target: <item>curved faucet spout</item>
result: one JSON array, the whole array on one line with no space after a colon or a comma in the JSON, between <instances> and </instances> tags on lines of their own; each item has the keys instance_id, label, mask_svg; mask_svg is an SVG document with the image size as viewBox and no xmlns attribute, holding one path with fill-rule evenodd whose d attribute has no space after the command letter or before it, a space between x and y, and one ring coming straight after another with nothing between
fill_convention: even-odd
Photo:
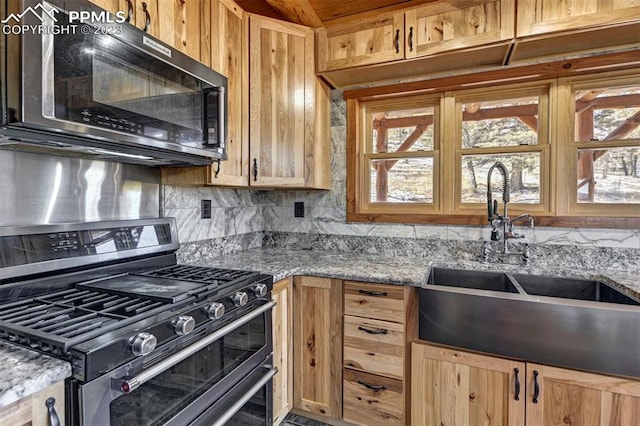
<instances>
[{"instance_id":1,"label":"curved faucet spout","mask_svg":"<svg viewBox=\"0 0 640 426\"><path fill-rule=\"evenodd\" d=\"M492 199L491 182L493 172L497 167L503 178L503 193L502 197L505 211L504 215L507 216L507 204L510 200L509 187L509 174L505 165L501 162L496 162L489 169L487 177L487 197L488 219L490 221L498 214L497 209L497 202L494 203Z\"/></svg>"}]
</instances>

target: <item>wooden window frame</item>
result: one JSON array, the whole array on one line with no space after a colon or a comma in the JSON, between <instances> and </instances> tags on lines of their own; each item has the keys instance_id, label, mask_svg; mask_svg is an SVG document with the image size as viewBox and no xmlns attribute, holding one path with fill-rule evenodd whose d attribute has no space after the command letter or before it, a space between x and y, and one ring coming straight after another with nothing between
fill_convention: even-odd
<instances>
[{"instance_id":1,"label":"wooden window frame","mask_svg":"<svg viewBox=\"0 0 640 426\"><path fill-rule=\"evenodd\" d=\"M455 100L454 120L448 120L450 128L443 130L453 136L445 149L454 152L453 163L447 166L454 170L454 180L453 197L448 200L449 208L447 213L453 215L464 215L475 214L486 209L486 203L465 203L461 202L462 194L462 156L467 155L505 155L523 153L538 153L540 157L540 203L509 203L509 210L514 216L523 213L533 213L537 215L551 215L553 206L550 187L553 178L550 174L553 150L549 136L550 126L550 117L553 113L550 109L550 98L554 89L554 81L539 82L505 86L493 88L474 89L450 93ZM466 103L494 101L527 97L538 96L538 143L534 145L501 147L463 148L461 131L463 122L462 105ZM502 204L498 209L502 210Z\"/></svg>"},{"instance_id":2,"label":"wooden window frame","mask_svg":"<svg viewBox=\"0 0 640 426\"><path fill-rule=\"evenodd\" d=\"M393 210L377 212L363 211L361 207L362 181L358 178L363 120L361 116L362 105L372 101L395 99L410 96L443 94L447 92L466 93L465 90L477 88L482 92L500 91L515 83L522 87L528 83L532 86L549 84L548 113L558 124L550 124L546 132L549 142L543 150L548 159L549 170L541 170L543 179L548 181L548 189L540 188L544 208L539 209L529 204L514 205L510 212L514 215L526 211L532 213L536 220L536 225L546 226L638 229L640 225L640 208L636 205L605 204L602 208L571 200L576 196L576 155L571 154L576 148L573 139L574 111L566 106L572 104L564 100L571 91L567 82L586 84L601 80L609 85L616 77L623 79L637 75L640 68L640 50L488 71L386 86L347 90L343 95L347 105L347 222L479 225L487 225L487 219L484 209L464 211L455 209L455 174L442 172L456 164L456 152L448 147L450 135L444 135L446 123L440 127L440 178L438 189L441 202L438 210L430 212L403 211L400 203L393 203ZM447 111L455 111L455 96L442 96L440 111L440 122ZM634 142L620 141L610 147L638 146Z\"/></svg>"},{"instance_id":3,"label":"wooden window frame","mask_svg":"<svg viewBox=\"0 0 640 426\"><path fill-rule=\"evenodd\" d=\"M577 196L577 154L579 149L610 148L640 148L640 139L614 139L606 141L590 142L579 142L575 140L575 98L576 91L597 89L601 87L611 87L631 85L636 85L640 87L640 77L636 71L632 72L625 71L621 73L617 72L594 76L584 76L559 79L559 85L562 89L562 96L559 96L559 108L568 125L558 128L558 139L561 143L562 155L566 162L566 171L559 176L556 192L558 197L566 201L558 204L558 213L570 216L579 216L590 215L608 217L612 216L627 217L638 217L640 213L640 204L606 203L578 203ZM611 215L614 210L616 215Z\"/></svg>"},{"instance_id":4,"label":"wooden window frame","mask_svg":"<svg viewBox=\"0 0 640 426\"><path fill-rule=\"evenodd\" d=\"M416 97L405 97L397 99L374 101L362 105L360 113L363 125L359 127L360 132L358 138L361 142L357 162L357 167L359 172L360 192L358 198L358 206L360 211L366 214L387 214L392 213L400 207L405 213L416 214L438 214L442 213L440 201L440 186L439 182L440 172L439 164L440 150L440 131L441 125L440 98L436 96L420 96ZM410 158L433 158L433 203L410 203L370 202L371 180L370 171L368 166L369 160L382 159L407 159ZM432 125L434 130L433 149L426 151L415 151L380 153L375 153L373 148L372 131L371 125L374 113L383 111L412 109L421 106L434 107L434 121Z\"/></svg>"}]
</instances>

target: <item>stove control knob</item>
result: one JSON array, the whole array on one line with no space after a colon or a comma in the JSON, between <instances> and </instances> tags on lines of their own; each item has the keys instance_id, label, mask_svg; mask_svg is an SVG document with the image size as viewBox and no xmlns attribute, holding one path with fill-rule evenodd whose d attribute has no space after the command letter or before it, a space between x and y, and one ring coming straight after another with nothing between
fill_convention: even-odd
<instances>
[{"instance_id":1,"label":"stove control knob","mask_svg":"<svg viewBox=\"0 0 640 426\"><path fill-rule=\"evenodd\" d=\"M156 347L157 341L156 337L152 334L144 332L141 332L136 335L130 339L130 348L133 355L138 356L143 356L147 355L153 351Z\"/></svg>"},{"instance_id":2,"label":"stove control knob","mask_svg":"<svg viewBox=\"0 0 640 426\"><path fill-rule=\"evenodd\" d=\"M264 284L258 284L252 288L253 292L257 297L263 297L267 295L268 290L267 286Z\"/></svg>"},{"instance_id":3,"label":"stove control knob","mask_svg":"<svg viewBox=\"0 0 640 426\"><path fill-rule=\"evenodd\" d=\"M236 307L241 307L247 304L248 300L248 296L246 292L242 291L240 291L235 293L232 297L232 301Z\"/></svg>"},{"instance_id":4,"label":"stove control knob","mask_svg":"<svg viewBox=\"0 0 640 426\"><path fill-rule=\"evenodd\" d=\"M210 319L215 320L219 319L224 315L225 311L225 307L222 303L216 302L214 302L205 309L207 315Z\"/></svg>"},{"instance_id":5,"label":"stove control knob","mask_svg":"<svg viewBox=\"0 0 640 426\"><path fill-rule=\"evenodd\" d=\"M175 333L180 336L185 335L191 333L194 329L196 324L194 318L190 316L181 315L173 322Z\"/></svg>"}]
</instances>

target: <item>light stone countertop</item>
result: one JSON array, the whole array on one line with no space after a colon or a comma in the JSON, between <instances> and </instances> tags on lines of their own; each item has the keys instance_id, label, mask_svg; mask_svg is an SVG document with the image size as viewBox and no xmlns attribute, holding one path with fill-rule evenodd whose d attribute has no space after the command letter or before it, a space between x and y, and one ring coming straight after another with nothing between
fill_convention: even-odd
<instances>
[{"instance_id":1,"label":"light stone countertop","mask_svg":"<svg viewBox=\"0 0 640 426\"><path fill-rule=\"evenodd\" d=\"M429 260L429 258L364 254L334 251L298 250L288 250L277 248L257 248L213 258L203 257L180 259L180 263L188 263L211 267L254 270L273 275L276 281L295 275L308 275L351 280L415 286L420 287L426 282L428 272L431 266L465 269L476 269L535 274L599 279L640 299L640 280L637 274L616 272L557 269L550 266L542 268L526 268L520 265L483 263L468 261ZM0 357L4 360L0 368L0 408L14 401L71 376L71 368L69 363L48 356L0 342Z\"/></svg>"},{"instance_id":2,"label":"light stone countertop","mask_svg":"<svg viewBox=\"0 0 640 426\"><path fill-rule=\"evenodd\" d=\"M42 390L71 376L71 364L67 362L4 342L0 342L0 378L0 408L8 405L35 392Z\"/></svg>"},{"instance_id":3,"label":"light stone countertop","mask_svg":"<svg viewBox=\"0 0 640 426\"><path fill-rule=\"evenodd\" d=\"M517 264L485 263L472 261L440 260L433 260L423 257L394 256L333 251L303 250L289 250L278 248L257 248L213 258L203 257L191 259L180 259L181 263L190 263L203 266L253 270L273 275L275 282L293 275L308 275L351 280L415 286L419 287L426 283L428 271L433 267L482 270L526 274L598 279L619 289L640 300L640 278L634 273L624 273L594 270L577 270L556 268L551 265L540 267L527 267Z\"/></svg>"}]
</instances>

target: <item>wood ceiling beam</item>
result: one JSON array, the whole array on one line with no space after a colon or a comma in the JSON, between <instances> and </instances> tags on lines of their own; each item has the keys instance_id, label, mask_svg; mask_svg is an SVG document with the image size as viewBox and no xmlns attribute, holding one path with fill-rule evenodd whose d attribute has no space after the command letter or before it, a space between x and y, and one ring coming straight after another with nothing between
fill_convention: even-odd
<instances>
[{"instance_id":1,"label":"wood ceiling beam","mask_svg":"<svg viewBox=\"0 0 640 426\"><path fill-rule=\"evenodd\" d=\"M307 26L314 28L323 27L323 23L322 21L308 0L265 0L272 8L276 10L288 19L295 23Z\"/></svg>"}]
</instances>

